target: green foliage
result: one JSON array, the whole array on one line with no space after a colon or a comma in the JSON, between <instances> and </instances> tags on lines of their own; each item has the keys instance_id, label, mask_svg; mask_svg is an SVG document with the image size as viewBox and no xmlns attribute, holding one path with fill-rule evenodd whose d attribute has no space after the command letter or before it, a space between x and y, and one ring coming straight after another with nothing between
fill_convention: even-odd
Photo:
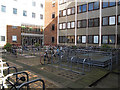
<instances>
[{"instance_id":1,"label":"green foliage","mask_svg":"<svg viewBox=\"0 0 120 90\"><path fill-rule=\"evenodd\" d=\"M8 43L4 46L4 50L5 48L9 53L11 50L12 45L9 43Z\"/></svg>"},{"instance_id":2,"label":"green foliage","mask_svg":"<svg viewBox=\"0 0 120 90\"><path fill-rule=\"evenodd\" d=\"M72 49L77 49L77 46L72 46Z\"/></svg>"},{"instance_id":3,"label":"green foliage","mask_svg":"<svg viewBox=\"0 0 120 90\"><path fill-rule=\"evenodd\" d=\"M103 43L102 48L108 49L111 48L109 45L105 44L104 45Z\"/></svg>"},{"instance_id":4,"label":"green foliage","mask_svg":"<svg viewBox=\"0 0 120 90\"><path fill-rule=\"evenodd\" d=\"M41 45L39 43L35 43L35 47L39 47Z\"/></svg>"}]
</instances>

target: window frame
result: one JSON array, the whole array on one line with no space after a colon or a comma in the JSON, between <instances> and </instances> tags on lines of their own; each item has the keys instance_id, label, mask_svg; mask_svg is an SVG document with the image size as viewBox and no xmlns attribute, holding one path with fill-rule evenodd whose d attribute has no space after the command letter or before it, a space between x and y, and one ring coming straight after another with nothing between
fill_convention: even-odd
<instances>
[{"instance_id":1,"label":"window frame","mask_svg":"<svg viewBox=\"0 0 120 90\"><path fill-rule=\"evenodd\" d=\"M87 12L87 4L83 4L82 7L82 13L85 12ZM86 6L86 10L84 12L83 10L83 6Z\"/></svg>"},{"instance_id":2,"label":"window frame","mask_svg":"<svg viewBox=\"0 0 120 90\"><path fill-rule=\"evenodd\" d=\"M66 28L66 22L63 22L62 25L62 29L65 30ZM63 28L63 24L65 24L65 28Z\"/></svg>"},{"instance_id":3,"label":"window frame","mask_svg":"<svg viewBox=\"0 0 120 90\"><path fill-rule=\"evenodd\" d=\"M86 37L85 38L85 42L83 42L83 38L82 39L82 44L86 44L87 42L87 36L86 35L82 35L82 37Z\"/></svg>"},{"instance_id":4,"label":"window frame","mask_svg":"<svg viewBox=\"0 0 120 90\"><path fill-rule=\"evenodd\" d=\"M93 11L94 9L94 2L89 2L91 3L88 3L88 11ZM92 9L89 9L90 8L89 5L92 4Z\"/></svg>"},{"instance_id":5,"label":"window frame","mask_svg":"<svg viewBox=\"0 0 120 90\"><path fill-rule=\"evenodd\" d=\"M102 17L102 26L109 26L109 17L107 16L103 16L105 17ZM108 23L107 25L103 25L103 18L107 18L108 18L107 24Z\"/></svg>"},{"instance_id":6,"label":"window frame","mask_svg":"<svg viewBox=\"0 0 120 90\"><path fill-rule=\"evenodd\" d=\"M17 12L17 8L13 8L13 14L15 14L16 16ZM15 12L14 13L14 11L15 11Z\"/></svg>"},{"instance_id":7,"label":"window frame","mask_svg":"<svg viewBox=\"0 0 120 90\"><path fill-rule=\"evenodd\" d=\"M1 12L6 12L6 6L5 5L1 5Z\"/></svg>"},{"instance_id":8,"label":"window frame","mask_svg":"<svg viewBox=\"0 0 120 90\"><path fill-rule=\"evenodd\" d=\"M67 14L67 9L65 9L63 10L62 11L62 15L64 18ZM63 15L64 14L64 10L65 11L65 15Z\"/></svg>"},{"instance_id":9,"label":"window frame","mask_svg":"<svg viewBox=\"0 0 120 90\"><path fill-rule=\"evenodd\" d=\"M62 30L63 28L63 24L61 23L59 23L59 30ZM61 29L60 27L61 24Z\"/></svg>"},{"instance_id":10,"label":"window frame","mask_svg":"<svg viewBox=\"0 0 120 90\"><path fill-rule=\"evenodd\" d=\"M23 16L27 17L25 16L27 16L27 11L25 10L23 10Z\"/></svg>"},{"instance_id":11,"label":"window frame","mask_svg":"<svg viewBox=\"0 0 120 90\"><path fill-rule=\"evenodd\" d=\"M116 25L116 16L114 15L110 16L108 16L109 20L107 21L109 21L109 25L112 26ZM115 17L115 24L110 24L110 17Z\"/></svg>"}]
</instances>

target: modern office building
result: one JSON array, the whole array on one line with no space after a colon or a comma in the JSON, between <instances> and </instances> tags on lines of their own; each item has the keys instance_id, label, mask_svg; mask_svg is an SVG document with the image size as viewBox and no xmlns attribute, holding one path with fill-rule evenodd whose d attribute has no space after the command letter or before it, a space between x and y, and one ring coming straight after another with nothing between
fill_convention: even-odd
<instances>
[{"instance_id":1,"label":"modern office building","mask_svg":"<svg viewBox=\"0 0 120 90\"><path fill-rule=\"evenodd\" d=\"M57 43L61 45L74 45L87 46L85 47L92 46L96 46L98 47L104 45L102 44L106 44L116 48L120 47L120 0L59 0L59 13L58 22L59 28L57 32L57 34L58 38Z\"/></svg>"},{"instance_id":2,"label":"modern office building","mask_svg":"<svg viewBox=\"0 0 120 90\"><path fill-rule=\"evenodd\" d=\"M45 1L43 0L0 0L0 46L4 46L7 42L8 43L19 45L35 45L33 44L38 43L43 44L44 38L43 32L44 26L44 7Z\"/></svg>"},{"instance_id":3,"label":"modern office building","mask_svg":"<svg viewBox=\"0 0 120 90\"><path fill-rule=\"evenodd\" d=\"M58 0L45 0L45 24L44 39L44 44L47 45L57 45L57 28L58 14Z\"/></svg>"}]
</instances>

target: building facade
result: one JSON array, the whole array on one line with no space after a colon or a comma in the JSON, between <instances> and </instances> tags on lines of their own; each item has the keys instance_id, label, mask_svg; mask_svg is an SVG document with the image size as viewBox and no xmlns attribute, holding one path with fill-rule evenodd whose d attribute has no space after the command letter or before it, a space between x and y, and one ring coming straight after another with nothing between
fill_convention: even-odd
<instances>
[{"instance_id":1,"label":"building facade","mask_svg":"<svg viewBox=\"0 0 120 90\"><path fill-rule=\"evenodd\" d=\"M0 46L4 46L7 43L15 44L20 45L32 45L38 42L38 43L43 44L44 38L43 32L44 26L44 7L45 1L43 0L0 0L0 31L1 31L0 36ZM30 41L32 42L29 42Z\"/></svg>"},{"instance_id":2,"label":"building facade","mask_svg":"<svg viewBox=\"0 0 120 90\"><path fill-rule=\"evenodd\" d=\"M59 29L58 27L58 32L57 37L58 35L58 39L57 43L61 45L78 45L87 47L90 46L96 46L98 47L104 45L102 44L106 44L116 48L120 47L120 0L59 0L59 12L58 23Z\"/></svg>"},{"instance_id":3,"label":"building facade","mask_svg":"<svg viewBox=\"0 0 120 90\"><path fill-rule=\"evenodd\" d=\"M57 45L57 28L58 14L58 0L45 0L45 24L44 39L44 44L47 45Z\"/></svg>"}]
</instances>

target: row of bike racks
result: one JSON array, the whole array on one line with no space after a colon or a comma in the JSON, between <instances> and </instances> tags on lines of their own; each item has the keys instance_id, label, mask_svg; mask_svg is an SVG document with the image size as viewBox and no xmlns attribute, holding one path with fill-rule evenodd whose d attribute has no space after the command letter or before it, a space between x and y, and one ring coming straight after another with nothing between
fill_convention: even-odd
<instances>
[{"instance_id":1,"label":"row of bike racks","mask_svg":"<svg viewBox=\"0 0 120 90\"><path fill-rule=\"evenodd\" d=\"M17 68L15 67L10 67L8 63L2 61L2 59L0 59L0 66L1 64L0 68L0 72L1 70L0 75L0 82L1 86L0 84L0 89L4 90L9 87L10 87L9 90L20 90L25 86L27 89L28 90L30 89L29 84L37 82L41 82L42 84L42 86L43 90L45 90L45 84L44 80L40 79L36 79L31 81L29 81L29 74L26 72L18 72ZM13 77L11 76L16 76L15 82L14 83L10 81L10 77ZM13 69L11 68L15 69L15 73L10 73L10 69ZM27 77L23 76L19 78L18 79L18 75L19 75L22 74L27 75L25 76ZM8 69L6 70L8 70L7 75L4 75L4 70ZM4 65L5 64L8 66L4 67ZM21 81L22 81L22 83L18 82Z\"/></svg>"}]
</instances>

